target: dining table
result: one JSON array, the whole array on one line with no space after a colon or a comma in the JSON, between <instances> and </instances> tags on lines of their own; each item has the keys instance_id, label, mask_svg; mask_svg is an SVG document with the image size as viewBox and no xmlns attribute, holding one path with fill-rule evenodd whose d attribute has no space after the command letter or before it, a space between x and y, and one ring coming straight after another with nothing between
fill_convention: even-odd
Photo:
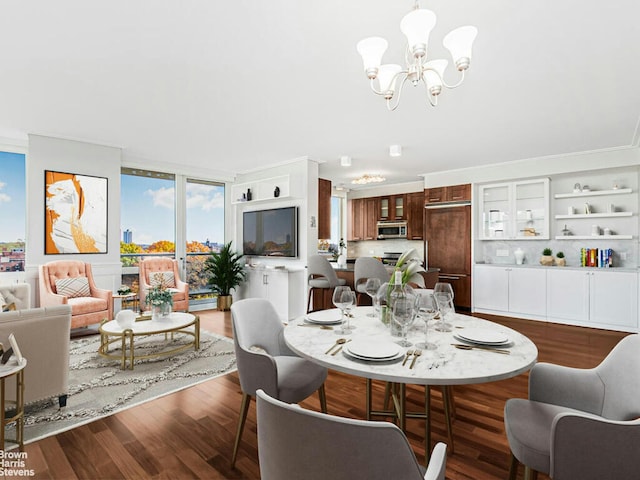
<instances>
[{"instance_id":1,"label":"dining table","mask_svg":"<svg viewBox=\"0 0 640 480\"><path fill-rule=\"evenodd\" d=\"M418 320L408 329L407 340L414 345L407 347L398 346L400 338L392 335L389 327L380 320L373 307L353 307L349 313L349 322L354 328L350 334L336 335L340 328L341 312L337 309L322 310L301 316L288 323L284 330L284 339L289 348L301 357L330 369L366 379L366 416L368 421L375 415L396 418L400 428L404 430L407 418L425 418L425 459L428 464L431 441L430 387L486 383L514 377L530 370L537 361L538 353L536 345L524 335L508 327L488 320L459 313L449 314L446 319L451 328L449 332L442 332L432 328L438 321L431 321L427 339L437 347L431 350L419 349L415 346L425 340L424 321ZM379 380L393 386L393 411L376 411L372 409L371 380ZM425 412L406 412L406 385L425 385ZM449 431L451 431L450 414L444 401Z\"/></svg>"}]
</instances>

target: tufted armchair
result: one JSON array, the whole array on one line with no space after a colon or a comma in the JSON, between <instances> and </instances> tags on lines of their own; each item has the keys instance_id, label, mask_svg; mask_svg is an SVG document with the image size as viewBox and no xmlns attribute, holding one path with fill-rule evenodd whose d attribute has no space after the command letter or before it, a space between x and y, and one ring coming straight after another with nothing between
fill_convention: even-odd
<instances>
[{"instance_id":1,"label":"tufted armchair","mask_svg":"<svg viewBox=\"0 0 640 480\"><path fill-rule=\"evenodd\" d=\"M178 263L175 259L160 257L150 257L142 259L139 263L139 294L141 311L149 309L144 302L148 291L151 287L153 274L158 273L168 274L173 274L168 276L174 280L169 282L169 286L173 291L173 311L188 311L189 307L189 285L185 282L181 281L179 275Z\"/></svg>"},{"instance_id":2,"label":"tufted armchair","mask_svg":"<svg viewBox=\"0 0 640 480\"><path fill-rule=\"evenodd\" d=\"M112 291L98 288L95 284L92 273L91 264L80 261L66 260L47 262L39 267L39 289L40 307L46 307L67 304L72 307L71 328L76 328L98 323L105 319L109 320L113 319L113 310ZM74 281L79 288L72 287Z\"/></svg>"}]
</instances>

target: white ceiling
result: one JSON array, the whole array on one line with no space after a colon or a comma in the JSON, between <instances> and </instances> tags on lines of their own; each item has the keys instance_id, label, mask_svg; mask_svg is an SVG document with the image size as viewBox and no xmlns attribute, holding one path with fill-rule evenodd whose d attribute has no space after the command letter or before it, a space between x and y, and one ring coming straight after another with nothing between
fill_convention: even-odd
<instances>
[{"instance_id":1,"label":"white ceiling","mask_svg":"<svg viewBox=\"0 0 640 480\"><path fill-rule=\"evenodd\" d=\"M34 133L123 147L125 161L194 165L226 177L303 157L319 161L321 177L350 186L350 180L364 173L381 173L392 183L420 180L419 174L559 154L637 145L640 108L640 4L632 0L605 2L589 0L436 0L420 3L436 13L439 21L431 36L430 58L449 57L440 43L447 31L471 23L479 28L471 68L462 87L442 93L438 108L430 108L422 91L409 86L397 111L388 113L382 99L371 93L355 43L368 35L382 35L391 43L385 62L400 62L404 46L398 23L414 4L411 0L268 0L94 0L0 0L0 136L14 138ZM392 160L388 154L391 143L403 146L403 157ZM353 157L351 168L339 167L342 154ZM457 76L449 71L451 84Z\"/></svg>"}]
</instances>

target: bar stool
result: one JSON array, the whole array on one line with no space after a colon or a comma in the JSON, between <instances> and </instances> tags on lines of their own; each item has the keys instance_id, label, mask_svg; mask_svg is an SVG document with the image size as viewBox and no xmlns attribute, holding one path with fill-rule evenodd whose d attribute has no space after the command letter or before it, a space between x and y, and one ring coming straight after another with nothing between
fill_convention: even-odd
<instances>
[{"instance_id":1,"label":"bar stool","mask_svg":"<svg viewBox=\"0 0 640 480\"><path fill-rule=\"evenodd\" d=\"M314 289L329 289L333 290L336 286L346 285L346 280L338 278L335 271L327 259L320 255L313 255L308 258L307 269L308 267L308 281L309 289L307 307L307 313L310 312L311 297Z\"/></svg>"}]
</instances>

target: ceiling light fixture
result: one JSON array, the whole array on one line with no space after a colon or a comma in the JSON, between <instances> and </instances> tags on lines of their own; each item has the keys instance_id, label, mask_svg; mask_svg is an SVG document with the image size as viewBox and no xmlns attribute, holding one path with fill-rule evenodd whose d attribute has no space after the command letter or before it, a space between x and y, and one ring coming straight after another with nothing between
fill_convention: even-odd
<instances>
[{"instance_id":1,"label":"ceiling light fixture","mask_svg":"<svg viewBox=\"0 0 640 480\"><path fill-rule=\"evenodd\" d=\"M389 153L391 157L400 157L402 154L402 149L401 145L392 145L391 144Z\"/></svg>"},{"instance_id":2,"label":"ceiling light fixture","mask_svg":"<svg viewBox=\"0 0 640 480\"><path fill-rule=\"evenodd\" d=\"M351 157L347 156L341 156L340 159L340 163L342 167L348 167L352 165L352 161Z\"/></svg>"},{"instance_id":3,"label":"ceiling light fixture","mask_svg":"<svg viewBox=\"0 0 640 480\"><path fill-rule=\"evenodd\" d=\"M386 178L379 175L373 175L365 174L360 177L351 181L352 184L363 185L371 183L377 183L382 182L386 180Z\"/></svg>"},{"instance_id":4,"label":"ceiling light fixture","mask_svg":"<svg viewBox=\"0 0 640 480\"><path fill-rule=\"evenodd\" d=\"M448 64L447 60L442 59L426 61L429 35L436 23L436 16L434 12L420 8L416 0L414 10L404 16L400 24L401 31L407 38L407 47L405 55L406 67L396 64L381 64L382 57L388 46L388 42L382 37L371 37L361 40L357 45L358 52L362 57L365 71L371 83L372 90L386 99L387 108L392 111L399 105L402 90L408 79L416 87L421 80L425 85L429 102L432 106L436 106L438 96L444 87L451 89L460 86L464 79L464 72L469 68L473 42L478 32L475 26L462 26L448 33L443 40L443 44L450 52L456 67L461 74L460 80L454 85L447 84L444 79L444 72ZM401 77L401 81L395 103L392 102L396 89L396 83ZM377 77L379 88L373 83Z\"/></svg>"}]
</instances>

